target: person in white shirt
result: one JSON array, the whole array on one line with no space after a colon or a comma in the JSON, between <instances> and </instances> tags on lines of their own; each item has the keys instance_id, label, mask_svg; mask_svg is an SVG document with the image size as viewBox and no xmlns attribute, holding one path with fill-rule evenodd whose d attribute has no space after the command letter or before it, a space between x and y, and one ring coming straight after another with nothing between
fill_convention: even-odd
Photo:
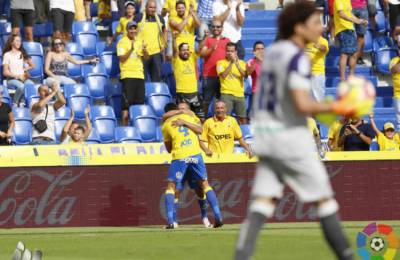
<instances>
[{"instance_id":1,"label":"person in white shirt","mask_svg":"<svg viewBox=\"0 0 400 260\"><path fill-rule=\"evenodd\" d=\"M71 39L72 24L74 20L75 12L75 7L74 0L50 0L50 10L52 19L53 27L53 37L64 38L62 39L67 42Z\"/></svg>"},{"instance_id":2,"label":"person in white shirt","mask_svg":"<svg viewBox=\"0 0 400 260\"><path fill-rule=\"evenodd\" d=\"M243 60L245 55L245 50L241 42L241 30L245 19L244 8L241 0L216 0L213 4L213 15L214 19L217 19L223 22L223 29L222 36L230 39L234 43L236 43L237 49L237 54L239 59Z\"/></svg>"},{"instance_id":3,"label":"person in white shirt","mask_svg":"<svg viewBox=\"0 0 400 260\"><path fill-rule=\"evenodd\" d=\"M55 144L56 139L54 130L55 126L55 111L57 110L66 104L65 98L61 92L58 84L55 84L51 92L47 85L41 85L38 89L39 96L40 98L38 102L32 104L30 108L33 126L32 133L32 144L36 145L47 144ZM49 103L55 95L57 100L53 104L49 104Z\"/></svg>"}]
</instances>

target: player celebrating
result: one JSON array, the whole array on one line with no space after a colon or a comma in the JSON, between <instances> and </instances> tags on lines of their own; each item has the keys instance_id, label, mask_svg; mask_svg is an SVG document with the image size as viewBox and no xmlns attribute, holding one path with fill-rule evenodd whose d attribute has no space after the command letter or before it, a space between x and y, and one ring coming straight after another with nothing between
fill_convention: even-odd
<instances>
[{"instance_id":1,"label":"player celebrating","mask_svg":"<svg viewBox=\"0 0 400 260\"><path fill-rule=\"evenodd\" d=\"M217 198L215 193L208 183L206 169L202 156L197 134L201 134L202 130L201 126L197 124L193 118L185 113L170 117L166 120L162 126L162 130L165 146L168 152L172 154L172 159L168 175L168 179L167 188L165 194L166 213L168 223L166 229L174 229L174 210L175 190L181 190L185 174L191 174L191 178L194 178L198 183L201 189L205 192L207 200L213 211L215 219L214 228L220 227L223 225L221 213L219 207ZM167 113L172 110L178 110L175 103L170 103L165 106L165 112Z\"/></svg>"},{"instance_id":2,"label":"player celebrating","mask_svg":"<svg viewBox=\"0 0 400 260\"><path fill-rule=\"evenodd\" d=\"M322 163L315 154L312 136L307 128L307 121L306 116L324 112L348 115L355 112L354 104L344 99L338 102L330 103L319 103L310 98L311 78L310 62L303 51L306 44L317 41L323 30L318 11L312 3L305 1L299 1L289 5L279 15L279 41L272 45L266 51L260 80L261 84L256 94L254 117L252 122L255 130L255 137L254 148L259 157L259 161L252 191L252 199L250 203L247 216L241 228L236 247L235 259L246 260L251 258L258 233L265 221L273 216L275 205L274 199L282 196L284 185L290 186L302 202L313 202L317 204L317 211L325 238L336 255L338 259L345 260L353 259L353 253L349 243L343 232L337 215L338 205L334 198L328 175Z\"/></svg>"}]
</instances>

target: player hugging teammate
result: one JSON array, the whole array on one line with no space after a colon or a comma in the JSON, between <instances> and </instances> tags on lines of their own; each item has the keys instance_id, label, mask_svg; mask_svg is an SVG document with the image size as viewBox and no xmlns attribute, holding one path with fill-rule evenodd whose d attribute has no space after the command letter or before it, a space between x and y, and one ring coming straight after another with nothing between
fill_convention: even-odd
<instances>
[{"instance_id":1,"label":"player hugging teammate","mask_svg":"<svg viewBox=\"0 0 400 260\"><path fill-rule=\"evenodd\" d=\"M165 196L165 201L167 221L166 229L173 229L177 227L177 218L178 200L179 191L183 189L184 182L188 181L191 188L195 190L198 197L203 222L206 227L210 226L207 216L207 201L213 210L215 220L214 227L217 228L223 226L222 218L216 195L212 188L208 185L206 168L202 156L198 137L202 132L202 128L199 119L187 109L183 103L180 110L175 103L170 103L165 106L165 114L163 118L165 121L162 127L162 131L164 139L164 143L167 150L172 156L171 164L168 172L167 185Z\"/></svg>"}]
</instances>

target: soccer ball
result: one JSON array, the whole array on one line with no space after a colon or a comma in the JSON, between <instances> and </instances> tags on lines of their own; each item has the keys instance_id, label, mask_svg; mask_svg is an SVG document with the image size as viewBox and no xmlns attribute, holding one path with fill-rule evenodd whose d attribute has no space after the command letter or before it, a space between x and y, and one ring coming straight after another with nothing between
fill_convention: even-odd
<instances>
[{"instance_id":1,"label":"soccer ball","mask_svg":"<svg viewBox=\"0 0 400 260\"><path fill-rule=\"evenodd\" d=\"M385 243L384 240L380 237L375 237L371 239L370 245L371 249L375 251L375 252L379 252L380 251L385 247Z\"/></svg>"},{"instance_id":2,"label":"soccer ball","mask_svg":"<svg viewBox=\"0 0 400 260\"><path fill-rule=\"evenodd\" d=\"M337 99L344 99L350 104L355 104L355 112L354 116L361 117L371 113L375 103L375 99L376 93L374 85L368 80L362 77L354 76L350 76L347 80L340 83L338 87L337 94Z\"/></svg>"}]
</instances>

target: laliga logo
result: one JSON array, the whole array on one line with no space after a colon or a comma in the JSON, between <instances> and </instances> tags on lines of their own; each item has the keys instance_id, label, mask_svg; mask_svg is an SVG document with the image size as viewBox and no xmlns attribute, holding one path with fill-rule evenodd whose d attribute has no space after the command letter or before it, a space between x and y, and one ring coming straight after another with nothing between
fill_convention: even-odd
<instances>
[{"instance_id":1,"label":"laliga logo","mask_svg":"<svg viewBox=\"0 0 400 260\"><path fill-rule=\"evenodd\" d=\"M357 238L357 252L362 260L370 260L374 259L385 260L391 260L395 257L398 246L398 240L391 226L383 224L377 224L374 222L366 226L362 231L358 233Z\"/></svg>"}]
</instances>

